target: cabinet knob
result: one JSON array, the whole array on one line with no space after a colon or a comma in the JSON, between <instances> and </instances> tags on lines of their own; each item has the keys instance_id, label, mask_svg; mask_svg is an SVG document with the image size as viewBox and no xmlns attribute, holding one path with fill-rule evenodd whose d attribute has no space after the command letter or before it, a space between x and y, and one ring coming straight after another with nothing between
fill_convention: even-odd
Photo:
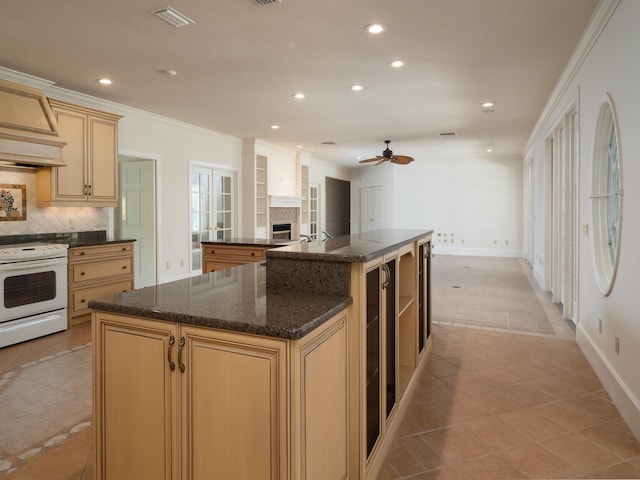
<instances>
[{"instance_id":1,"label":"cabinet knob","mask_svg":"<svg viewBox=\"0 0 640 480\"><path fill-rule=\"evenodd\" d=\"M80 272L80 276L84 276L85 274L84 270L83 272Z\"/></svg>"},{"instance_id":2,"label":"cabinet knob","mask_svg":"<svg viewBox=\"0 0 640 480\"><path fill-rule=\"evenodd\" d=\"M87 301L85 299L81 299L80 301L81 303L85 303Z\"/></svg>"},{"instance_id":3,"label":"cabinet knob","mask_svg":"<svg viewBox=\"0 0 640 480\"><path fill-rule=\"evenodd\" d=\"M251 256L255 256L255 252L251 252Z\"/></svg>"},{"instance_id":4,"label":"cabinet knob","mask_svg":"<svg viewBox=\"0 0 640 480\"><path fill-rule=\"evenodd\" d=\"M85 255L86 252L82 251L78 254L82 256Z\"/></svg>"},{"instance_id":5,"label":"cabinet knob","mask_svg":"<svg viewBox=\"0 0 640 480\"><path fill-rule=\"evenodd\" d=\"M125 265L121 267L123 268L121 269L126 270L127 268L127 266Z\"/></svg>"}]
</instances>

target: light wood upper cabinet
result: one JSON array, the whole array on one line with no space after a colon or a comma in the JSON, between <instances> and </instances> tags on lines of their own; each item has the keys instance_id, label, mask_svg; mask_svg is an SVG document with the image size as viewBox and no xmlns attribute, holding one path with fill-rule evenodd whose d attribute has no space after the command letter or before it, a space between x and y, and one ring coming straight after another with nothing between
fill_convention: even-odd
<instances>
[{"instance_id":1,"label":"light wood upper cabinet","mask_svg":"<svg viewBox=\"0 0 640 480\"><path fill-rule=\"evenodd\" d=\"M113 207L117 205L117 127L120 116L55 100L49 99L61 135L67 143L62 152L62 160L66 163L67 167L54 167L39 170L37 174L37 206L57 205L62 206L87 205L105 207Z\"/></svg>"}]
</instances>

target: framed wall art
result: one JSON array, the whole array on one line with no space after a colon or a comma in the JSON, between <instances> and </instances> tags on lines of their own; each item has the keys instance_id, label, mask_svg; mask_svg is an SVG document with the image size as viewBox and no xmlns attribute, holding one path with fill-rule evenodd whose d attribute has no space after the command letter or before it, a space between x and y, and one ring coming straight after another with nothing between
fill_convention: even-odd
<instances>
[{"instance_id":1,"label":"framed wall art","mask_svg":"<svg viewBox=\"0 0 640 480\"><path fill-rule=\"evenodd\" d=\"M26 221L27 210L26 193L26 185L14 184L0 184L0 221Z\"/></svg>"}]
</instances>

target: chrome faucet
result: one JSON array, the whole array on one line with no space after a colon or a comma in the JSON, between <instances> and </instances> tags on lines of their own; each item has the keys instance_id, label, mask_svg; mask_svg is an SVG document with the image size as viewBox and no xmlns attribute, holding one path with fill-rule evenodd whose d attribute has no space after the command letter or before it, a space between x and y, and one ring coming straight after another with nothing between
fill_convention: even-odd
<instances>
[{"instance_id":1,"label":"chrome faucet","mask_svg":"<svg viewBox=\"0 0 640 480\"><path fill-rule=\"evenodd\" d=\"M323 233L325 236L324 240L326 241L327 239L334 238L334 236L325 231L320 232Z\"/></svg>"}]
</instances>

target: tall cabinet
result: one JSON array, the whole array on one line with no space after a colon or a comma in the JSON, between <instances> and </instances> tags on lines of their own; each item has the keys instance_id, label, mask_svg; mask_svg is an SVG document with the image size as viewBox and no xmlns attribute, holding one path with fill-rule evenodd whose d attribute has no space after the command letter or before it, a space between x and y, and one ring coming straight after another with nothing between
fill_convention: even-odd
<instances>
[{"instance_id":1,"label":"tall cabinet","mask_svg":"<svg viewBox=\"0 0 640 480\"><path fill-rule=\"evenodd\" d=\"M118 202L117 181L117 168L118 122L121 116L57 100L49 99L61 135L67 144L62 151L62 159L67 166L42 169L37 172L37 206L75 206L116 207Z\"/></svg>"}]
</instances>

